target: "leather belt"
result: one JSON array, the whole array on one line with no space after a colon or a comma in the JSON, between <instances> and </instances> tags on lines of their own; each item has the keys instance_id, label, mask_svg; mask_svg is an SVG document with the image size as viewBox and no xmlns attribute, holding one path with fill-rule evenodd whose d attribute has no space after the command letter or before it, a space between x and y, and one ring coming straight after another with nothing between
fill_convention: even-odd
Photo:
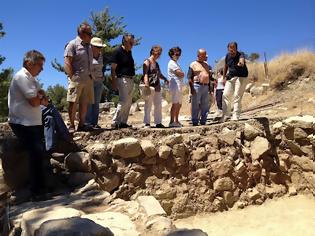
<instances>
[{"instance_id":1,"label":"leather belt","mask_svg":"<svg viewBox=\"0 0 315 236\"><path fill-rule=\"evenodd\" d=\"M204 85L208 86L209 84L210 83L205 83L197 82L193 82L200 85Z\"/></svg>"}]
</instances>

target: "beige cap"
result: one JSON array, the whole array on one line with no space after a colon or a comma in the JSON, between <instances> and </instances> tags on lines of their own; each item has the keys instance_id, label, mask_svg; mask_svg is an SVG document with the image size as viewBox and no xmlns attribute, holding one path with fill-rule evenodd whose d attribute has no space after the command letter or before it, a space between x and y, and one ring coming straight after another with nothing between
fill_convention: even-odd
<instances>
[{"instance_id":1,"label":"beige cap","mask_svg":"<svg viewBox=\"0 0 315 236\"><path fill-rule=\"evenodd\" d=\"M102 39L101 39L97 37L93 37L91 40L90 44L93 46L98 47L105 47L108 45L104 44L103 45Z\"/></svg>"}]
</instances>

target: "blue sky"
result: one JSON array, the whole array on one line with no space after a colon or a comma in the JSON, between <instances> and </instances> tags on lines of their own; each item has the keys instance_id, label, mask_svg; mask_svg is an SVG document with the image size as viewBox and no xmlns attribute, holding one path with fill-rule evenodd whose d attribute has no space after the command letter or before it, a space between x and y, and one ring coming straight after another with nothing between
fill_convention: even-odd
<instances>
[{"instance_id":1,"label":"blue sky","mask_svg":"<svg viewBox=\"0 0 315 236\"><path fill-rule=\"evenodd\" d=\"M197 48L205 48L209 56L208 62L214 67L215 60L224 56L226 52L226 46L229 41L238 41L240 50L246 53L257 52L262 56L265 51L269 59L282 52L293 51L303 48L315 49L315 0L266 0L262 1L244 0L235 1L231 0L219 1L201 0L197 1L185 0L132 0L110 0L106 1L96 0L85 1L81 0L24 0L2 0L1 5L0 22L2 22L6 33L5 37L0 40L0 54L6 57L6 61L1 65L0 69L11 67L16 71L20 69L24 53L31 49L36 49L42 52L46 57L46 63L43 71L39 77L45 88L50 85L60 84L66 86L67 82L65 75L53 69L50 62L56 57L59 62L63 62L63 50L65 44L76 36L76 27L83 21L89 19L91 12L98 12L108 7L111 15L124 17L123 23L127 25L126 30L142 38L141 44L133 49L133 55L137 65L141 65L144 59L148 57L151 46L157 44L162 46L163 52L159 61L162 72L166 75L168 58L167 51L174 46L180 46L182 50L182 56L179 62L186 72L189 65L196 57ZM120 37L112 43L120 42Z\"/></svg>"}]
</instances>

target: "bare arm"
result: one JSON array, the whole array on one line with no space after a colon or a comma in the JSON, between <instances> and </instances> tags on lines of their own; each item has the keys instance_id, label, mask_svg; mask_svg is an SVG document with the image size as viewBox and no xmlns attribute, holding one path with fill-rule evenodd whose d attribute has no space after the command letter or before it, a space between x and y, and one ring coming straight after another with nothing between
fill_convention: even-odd
<instances>
[{"instance_id":1,"label":"bare arm","mask_svg":"<svg viewBox=\"0 0 315 236\"><path fill-rule=\"evenodd\" d=\"M177 76L182 79L183 77L184 79L184 72L182 70L178 69L175 71L176 76Z\"/></svg>"},{"instance_id":2,"label":"bare arm","mask_svg":"<svg viewBox=\"0 0 315 236\"><path fill-rule=\"evenodd\" d=\"M227 64L224 65L223 76L223 80L225 80L228 68Z\"/></svg>"},{"instance_id":3,"label":"bare arm","mask_svg":"<svg viewBox=\"0 0 315 236\"><path fill-rule=\"evenodd\" d=\"M193 95L195 94L195 90L193 85L194 83L193 77L194 75L193 71L191 67L190 66L188 72L187 76L191 92L192 96Z\"/></svg>"},{"instance_id":4,"label":"bare arm","mask_svg":"<svg viewBox=\"0 0 315 236\"><path fill-rule=\"evenodd\" d=\"M116 71L117 65L116 63L112 63L111 65L111 69L112 85L112 89L116 91L117 89L117 78Z\"/></svg>"},{"instance_id":5,"label":"bare arm","mask_svg":"<svg viewBox=\"0 0 315 236\"><path fill-rule=\"evenodd\" d=\"M71 78L73 75L72 62L73 58L69 56L66 56L64 59L64 67L65 71L69 78Z\"/></svg>"},{"instance_id":6,"label":"bare arm","mask_svg":"<svg viewBox=\"0 0 315 236\"><path fill-rule=\"evenodd\" d=\"M143 68L144 82L145 86L149 87L149 81L148 74L149 68L149 64L148 60L145 60L143 64Z\"/></svg>"}]
</instances>

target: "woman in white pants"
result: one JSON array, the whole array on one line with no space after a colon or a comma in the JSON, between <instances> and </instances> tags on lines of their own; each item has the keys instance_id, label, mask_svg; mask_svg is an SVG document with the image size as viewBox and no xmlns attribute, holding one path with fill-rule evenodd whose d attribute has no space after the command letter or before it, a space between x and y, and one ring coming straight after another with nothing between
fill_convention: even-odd
<instances>
[{"instance_id":1,"label":"woman in white pants","mask_svg":"<svg viewBox=\"0 0 315 236\"><path fill-rule=\"evenodd\" d=\"M145 127L150 127L151 117L151 113L152 103L154 106L154 122L156 128L162 128L166 127L162 123L162 103L161 88L160 79L163 79L167 83L169 82L161 73L159 65L157 61L160 56L162 52L162 48L158 45L156 45L151 48L150 53L150 57L145 60L143 64L143 81L144 85L143 90L149 90L149 92L144 92L145 105L144 108L144 121Z\"/></svg>"},{"instance_id":2,"label":"woman in white pants","mask_svg":"<svg viewBox=\"0 0 315 236\"><path fill-rule=\"evenodd\" d=\"M231 120L239 120L241 112L241 102L245 89L247 82L248 71L245 62L245 57L244 53L237 51L237 42L230 42L227 47L228 51L225 58L225 64L223 74L223 78L225 82L225 86L223 94L223 105L222 103L223 115L221 121L224 121L231 116L231 108L233 105L233 112Z\"/></svg>"}]
</instances>

